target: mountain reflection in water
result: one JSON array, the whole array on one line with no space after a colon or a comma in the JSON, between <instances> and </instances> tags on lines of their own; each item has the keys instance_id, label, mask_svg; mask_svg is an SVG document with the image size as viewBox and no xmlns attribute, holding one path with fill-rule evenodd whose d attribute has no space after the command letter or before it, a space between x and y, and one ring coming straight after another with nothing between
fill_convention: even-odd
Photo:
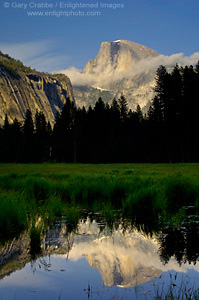
<instances>
[{"instance_id":1,"label":"mountain reflection in water","mask_svg":"<svg viewBox=\"0 0 199 300\"><path fill-rule=\"evenodd\" d=\"M115 225L111 228L104 222L98 222L94 219L88 217L78 222L80 223L70 232L64 221L53 225L48 231L42 233L41 238L41 252L33 259L30 249L30 238L27 232L21 235L19 240L15 239L6 243L0 247L0 262L1 266L0 271L0 291L4 291L4 287L18 286L12 279L12 275L16 277L16 271L21 269L20 273L28 267L33 271L35 276L43 274L43 284L46 290L50 286L48 280L48 270L53 273L54 281L56 276L70 277L71 267L71 263L76 273L85 273L85 281L95 279L88 274L93 270L98 271L94 273L96 277L100 274L104 285L110 287L133 287L148 282L153 278L160 277L163 272L180 272L185 274L191 269L197 271L199 267L197 263L199 254L198 240L199 236L197 224L180 228L171 228L167 227L164 232L157 233L150 236L130 225L122 222ZM82 259L86 260L91 271L82 266ZM57 267L62 275L57 275ZM73 277L71 274L71 280L76 278L75 272ZM23 284L20 282L20 288L23 289ZM76 289L78 289L78 284L76 281ZM64 285L60 289L64 291Z\"/></svg>"}]
</instances>

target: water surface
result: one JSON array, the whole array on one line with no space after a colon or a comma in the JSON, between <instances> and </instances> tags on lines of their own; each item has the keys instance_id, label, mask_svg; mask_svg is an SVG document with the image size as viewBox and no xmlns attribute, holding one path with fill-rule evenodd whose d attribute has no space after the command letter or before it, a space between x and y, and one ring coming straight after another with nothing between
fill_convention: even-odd
<instances>
[{"instance_id":1,"label":"water surface","mask_svg":"<svg viewBox=\"0 0 199 300\"><path fill-rule=\"evenodd\" d=\"M162 294L168 291L171 286L176 293L185 289L199 288L199 273L197 235L197 226L190 228L186 226L179 228L166 228L164 232L148 234L132 225L123 221L108 226L106 222L100 219L87 216L83 219L73 228L65 224L64 220L52 225L48 230L42 232L41 241L41 252L33 255L30 248L30 238L27 232L23 233L20 238L7 242L1 246L0 255L0 299L4 300L15 299L25 300L39 299L43 300L70 299L152 299L157 293Z\"/></svg>"}]
</instances>

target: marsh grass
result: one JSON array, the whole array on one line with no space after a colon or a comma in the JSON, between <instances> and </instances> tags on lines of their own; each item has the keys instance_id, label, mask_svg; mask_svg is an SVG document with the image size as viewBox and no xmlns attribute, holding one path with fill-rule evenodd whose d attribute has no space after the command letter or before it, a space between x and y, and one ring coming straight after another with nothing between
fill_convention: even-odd
<instances>
[{"instance_id":1,"label":"marsh grass","mask_svg":"<svg viewBox=\"0 0 199 300\"><path fill-rule=\"evenodd\" d=\"M43 201L44 201L49 198L50 192L50 186L49 182L45 179L41 177L36 178L32 177L28 178L24 180L22 187L22 188L25 193L27 198L30 199L35 199L36 202Z\"/></svg>"},{"instance_id":2,"label":"marsh grass","mask_svg":"<svg viewBox=\"0 0 199 300\"><path fill-rule=\"evenodd\" d=\"M66 206L64 209L64 216L67 224L71 224L73 223L77 224L82 215L81 210L81 208L77 206Z\"/></svg>"},{"instance_id":3,"label":"marsh grass","mask_svg":"<svg viewBox=\"0 0 199 300\"><path fill-rule=\"evenodd\" d=\"M22 230L24 230L27 226L27 222L26 205L22 200L21 202L19 197L18 197L13 193L1 193L0 196L0 239L2 240L16 236L18 236Z\"/></svg>"},{"instance_id":4,"label":"marsh grass","mask_svg":"<svg viewBox=\"0 0 199 300\"><path fill-rule=\"evenodd\" d=\"M27 220L32 218L39 213L46 216L51 221L55 218L64 215L68 218L69 223L76 222L82 208L91 211L104 211L107 219L112 220L114 217L114 210L120 210L125 217L127 216L140 224L144 222L148 224L152 221L157 223L160 219L164 221L179 219L187 212L183 208L187 205L194 205L197 211L199 208L199 174L197 175L197 169L198 165L193 165L194 173L190 172L190 166L180 165L117 165L116 169L114 165L71 165L55 164L47 165L0 165L1 172L0 181L0 229L6 234L11 231L15 231L16 228L22 230L26 225ZM186 170L186 176L179 173L179 170Z\"/></svg>"},{"instance_id":5,"label":"marsh grass","mask_svg":"<svg viewBox=\"0 0 199 300\"><path fill-rule=\"evenodd\" d=\"M160 300L199 300L199 289L194 288L194 286L190 286L190 283L182 277L181 281L178 281L178 273L174 274L176 275L170 274L170 281L167 287L164 286L167 284L163 284L161 288L158 286L155 292L155 295L153 299Z\"/></svg>"},{"instance_id":6,"label":"marsh grass","mask_svg":"<svg viewBox=\"0 0 199 300\"><path fill-rule=\"evenodd\" d=\"M48 201L45 206L44 204L43 210L44 208L44 214L46 210L47 213L49 217L50 216L51 216L53 220L56 217L61 217L63 213L63 204L60 198L53 196L51 196L48 200Z\"/></svg>"},{"instance_id":7,"label":"marsh grass","mask_svg":"<svg viewBox=\"0 0 199 300\"><path fill-rule=\"evenodd\" d=\"M165 188L165 195L167 202L167 210L171 213L176 213L182 206L195 205L196 201L197 203L199 199L199 185L198 185L192 180L181 175L170 177L165 181L164 190Z\"/></svg>"}]
</instances>

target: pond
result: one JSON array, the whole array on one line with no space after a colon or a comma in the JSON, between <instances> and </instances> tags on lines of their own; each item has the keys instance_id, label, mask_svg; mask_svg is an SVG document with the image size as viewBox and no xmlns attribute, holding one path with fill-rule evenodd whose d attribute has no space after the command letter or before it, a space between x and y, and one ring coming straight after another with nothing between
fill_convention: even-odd
<instances>
[{"instance_id":1,"label":"pond","mask_svg":"<svg viewBox=\"0 0 199 300\"><path fill-rule=\"evenodd\" d=\"M31 241L29 232L22 233L20 237L3 243L0 247L0 300L29 300L88 299L150 299L170 293L177 297L187 294L193 294L199 287L199 266L198 262L199 254L199 228L198 221L184 222L183 226L165 226L163 230L152 232L145 232L144 226L136 226L125 220L120 219L116 222L110 223L98 214L88 214L74 225L68 224L62 219L42 230L38 248L36 244L37 240ZM38 219L37 223L41 225L42 221Z\"/></svg>"}]
</instances>

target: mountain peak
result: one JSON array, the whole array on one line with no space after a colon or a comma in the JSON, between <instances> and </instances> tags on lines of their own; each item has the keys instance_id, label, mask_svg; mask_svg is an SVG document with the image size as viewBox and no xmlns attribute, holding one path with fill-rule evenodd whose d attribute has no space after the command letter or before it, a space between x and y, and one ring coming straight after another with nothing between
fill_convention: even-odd
<instances>
[{"instance_id":1,"label":"mountain peak","mask_svg":"<svg viewBox=\"0 0 199 300\"><path fill-rule=\"evenodd\" d=\"M115 71L127 71L132 64L149 57L154 57L160 55L156 51L149 48L145 46L131 41L125 40L115 40L117 41L110 42L106 41L101 43L100 49L95 59L89 60L84 70L85 73L109 73Z\"/></svg>"}]
</instances>

